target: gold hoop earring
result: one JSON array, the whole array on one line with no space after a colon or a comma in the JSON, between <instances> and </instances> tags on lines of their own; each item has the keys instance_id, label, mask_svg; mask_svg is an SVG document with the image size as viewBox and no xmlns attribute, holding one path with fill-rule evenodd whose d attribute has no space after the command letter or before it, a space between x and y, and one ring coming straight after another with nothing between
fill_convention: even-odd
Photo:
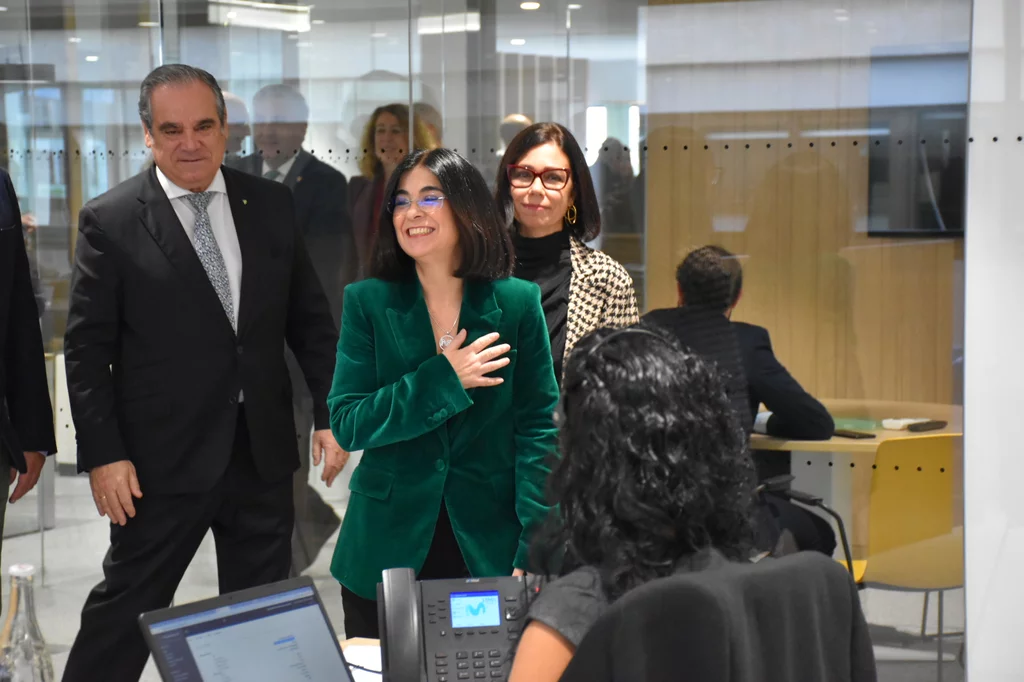
<instances>
[{"instance_id":1,"label":"gold hoop earring","mask_svg":"<svg viewBox=\"0 0 1024 682\"><path fill-rule=\"evenodd\" d=\"M574 204L569 207L565 216L565 221L571 225L575 225L577 219L578 213L577 209Z\"/></svg>"}]
</instances>

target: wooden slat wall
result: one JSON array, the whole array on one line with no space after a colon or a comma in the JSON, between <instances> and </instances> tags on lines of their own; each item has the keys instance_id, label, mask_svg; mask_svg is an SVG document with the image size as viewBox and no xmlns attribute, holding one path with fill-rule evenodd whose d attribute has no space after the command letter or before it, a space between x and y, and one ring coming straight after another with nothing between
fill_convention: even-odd
<instances>
[{"instance_id":1,"label":"wooden slat wall","mask_svg":"<svg viewBox=\"0 0 1024 682\"><path fill-rule=\"evenodd\" d=\"M867 128L867 110L758 112L715 114L660 114L650 116L647 158L646 309L676 305L674 269L688 251L703 244L718 243L744 257L745 287L735 318L768 327L779 358L808 390L822 397L952 402L953 385L954 264L962 258L962 242L956 240L876 238L854 230L858 224L863 228L868 202L868 138L801 138L800 130ZM789 139L705 140L707 132L724 131L788 131ZM714 217L732 216L742 230L714 231Z\"/></svg>"}]
</instances>

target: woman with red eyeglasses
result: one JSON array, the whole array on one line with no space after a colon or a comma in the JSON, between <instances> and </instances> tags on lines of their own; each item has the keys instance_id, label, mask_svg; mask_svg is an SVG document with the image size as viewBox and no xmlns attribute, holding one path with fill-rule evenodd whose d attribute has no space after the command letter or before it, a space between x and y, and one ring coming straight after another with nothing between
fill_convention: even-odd
<instances>
[{"instance_id":1,"label":"woman with red eyeglasses","mask_svg":"<svg viewBox=\"0 0 1024 682\"><path fill-rule=\"evenodd\" d=\"M584 243L598 237L601 226L600 211L592 179L582 151L571 133L560 124L547 122L534 124L520 132L509 144L502 160L496 182L496 201L512 231L516 257L515 276L538 283L550 339L556 377L561 381L563 361L582 337L596 329L626 327L639 321L639 315L632 279L620 264L604 253L590 248Z\"/></svg>"}]
</instances>

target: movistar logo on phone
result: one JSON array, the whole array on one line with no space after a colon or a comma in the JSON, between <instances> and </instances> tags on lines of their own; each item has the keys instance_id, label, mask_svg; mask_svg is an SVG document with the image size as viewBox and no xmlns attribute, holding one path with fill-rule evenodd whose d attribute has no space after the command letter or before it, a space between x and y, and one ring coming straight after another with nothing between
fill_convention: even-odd
<instances>
[{"instance_id":1,"label":"movistar logo on phone","mask_svg":"<svg viewBox=\"0 0 1024 682\"><path fill-rule=\"evenodd\" d=\"M468 615L476 616L480 616L486 612L486 604L482 601L475 607L472 605L467 605L466 608Z\"/></svg>"}]
</instances>

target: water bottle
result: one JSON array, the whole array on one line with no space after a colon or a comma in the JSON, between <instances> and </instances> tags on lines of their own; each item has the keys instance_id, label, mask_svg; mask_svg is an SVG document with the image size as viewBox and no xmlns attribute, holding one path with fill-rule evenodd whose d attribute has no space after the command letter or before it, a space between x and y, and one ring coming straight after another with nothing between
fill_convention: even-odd
<instances>
[{"instance_id":1,"label":"water bottle","mask_svg":"<svg viewBox=\"0 0 1024 682\"><path fill-rule=\"evenodd\" d=\"M34 603L33 580L36 568L27 564L15 564L9 570L11 588L7 616L0 634L0 682L54 682L53 664L37 622Z\"/></svg>"}]
</instances>

